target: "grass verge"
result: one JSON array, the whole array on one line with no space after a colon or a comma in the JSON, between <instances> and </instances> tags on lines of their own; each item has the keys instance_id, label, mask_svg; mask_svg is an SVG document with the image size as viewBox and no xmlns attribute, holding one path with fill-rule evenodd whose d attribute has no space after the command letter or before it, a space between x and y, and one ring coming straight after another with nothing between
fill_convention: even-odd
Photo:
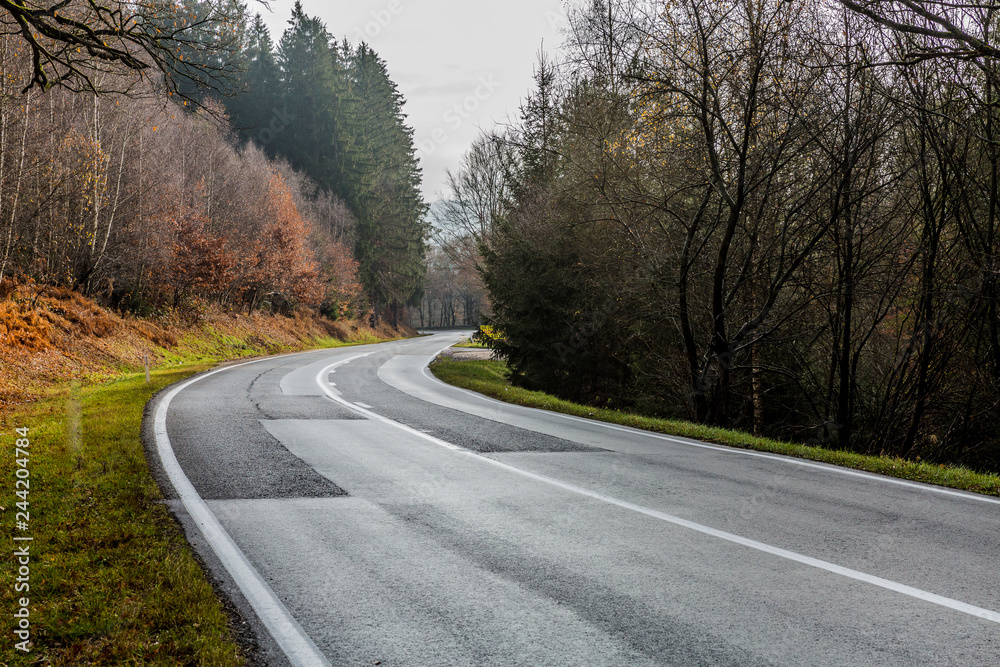
<instances>
[{"instance_id":1,"label":"grass verge","mask_svg":"<svg viewBox=\"0 0 1000 667\"><path fill-rule=\"evenodd\" d=\"M443 357L431 364L431 371L444 382L511 403L677 436L734 447L797 457L905 479L1000 497L1000 475L980 473L965 468L911 461L898 458L875 456L773 440L741 432L680 421L653 418L578 404L543 393L513 386L506 380L506 362L493 360L457 360Z\"/></svg>"},{"instance_id":2,"label":"grass verge","mask_svg":"<svg viewBox=\"0 0 1000 667\"><path fill-rule=\"evenodd\" d=\"M14 592L18 566L9 554L0 574L0 607L7 612L0 665L40 664L153 665L203 664L224 666L245 664L231 620L192 553L179 525L170 515L148 467L140 435L143 408L156 391L228 359L297 349L268 342L217 341L183 344L167 354L146 384L144 371L134 368L121 372L115 378L82 386L77 383L48 389L46 398L0 414L0 474L5 481L0 492L0 506L12 536L30 536L29 591ZM15 495L15 429L29 428L29 492L24 499ZM31 653L16 650L14 613L22 596L29 599ZM15 515L26 498L30 517L27 531L16 530ZM330 339L313 341L300 347L334 347L346 344ZM355 340L349 345L375 341Z\"/></svg>"},{"instance_id":3,"label":"grass verge","mask_svg":"<svg viewBox=\"0 0 1000 667\"><path fill-rule=\"evenodd\" d=\"M488 345L484 343L473 341L470 337L454 345L453 347L462 348L490 349Z\"/></svg>"}]
</instances>

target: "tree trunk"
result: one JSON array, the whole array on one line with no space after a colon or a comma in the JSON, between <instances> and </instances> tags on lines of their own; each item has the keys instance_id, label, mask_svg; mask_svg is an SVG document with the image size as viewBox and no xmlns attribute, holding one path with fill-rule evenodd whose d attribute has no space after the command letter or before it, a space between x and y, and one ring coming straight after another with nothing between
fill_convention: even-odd
<instances>
[{"instance_id":1,"label":"tree trunk","mask_svg":"<svg viewBox=\"0 0 1000 667\"><path fill-rule=\"evenodd\" d=\"M13 194L11 198L11 206L8 231L4 249L4 253L0 267L0 281L2 281L6 271L14 236L14 229L16 222L16 213L23 181L24 165L26 153L30 106L31 102L31 92L24 96L24 116L19 157Z\"/></svg>"}]
</instances>

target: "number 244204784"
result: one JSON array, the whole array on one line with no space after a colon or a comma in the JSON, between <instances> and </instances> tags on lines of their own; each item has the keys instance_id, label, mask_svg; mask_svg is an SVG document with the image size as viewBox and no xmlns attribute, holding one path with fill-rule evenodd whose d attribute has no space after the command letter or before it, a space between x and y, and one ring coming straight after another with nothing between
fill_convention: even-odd
<instances>
[{"instance_id":1,"label":"number 244204784","mask_svg":"<svg viewBox=\"0 0 1000 667\"><path fill-rule=\"evenodd\" d=\"M15 476L15 494L18 499L16 503L18 511L15 518L15 525L20 530L27 530L30 518L28 497L30 489L30 440L28 436L29 428L17 428L16 433L18 437L15 442L15 461L16 465Z\"/></svg>"}]
</instances>

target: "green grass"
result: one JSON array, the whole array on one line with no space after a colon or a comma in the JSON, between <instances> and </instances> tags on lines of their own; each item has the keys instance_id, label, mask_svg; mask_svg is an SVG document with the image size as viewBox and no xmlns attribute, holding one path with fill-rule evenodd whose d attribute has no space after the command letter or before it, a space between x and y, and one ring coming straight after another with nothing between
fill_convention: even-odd
<instances>
[{"instance_id":1,"label":"green grass","mask_svg":"<svg viewBox=\"0 0 1000 667\"><path fill-rule=\"evenodd\" d=\"M867 455L846 451L779 441L755 436L747 433L674 420L659 419L578 404L542 393L513 386L506 380L506 362L491 360L455 360L442 357L431 365L432 372L444 382L511 403L677 436L734 447L797 457L935 485L1000 497L1000 475L975 472L966 468L911 461L898 458Z\"/></svg>"},{"instance_id":2,"label":"green grass","mask_svg":"<svg viewBox=\"0 0 1000 667\"><path fill-rule=\"evenodd\" d=\"M227 359L291 350L261 341L254 344L220 338L212 341L186 341L153 371L148 385L142 370L133 368L113 379L59 388L46 398L0 415L0 476L5 480L0 491L0 506L12 535L31 535L30 592L14 593L16 571L9 551L0 574L0 606L5 612L5 638L0 647L0 664L203 665L240 665L245 663L229 625L229 618L191 551L180 528L161 501L162 494L150 474L139 434L144 406L156 391ZM13 529L19 498L14 496L16 428L30 428L30 531L23 532ZM29 597L33 651L26 655L15 650L13 613L17 598ZM320 347L344 346L334 339L314 342Z\"/></svg>"},{"instance_id":3,"label":"green grass","mask_svg":"<svg viewBox=\"0 0 1000 667\"><path fill-rule=\"evenodd\" d=\"M240 665L243 661L230 633L226 614L187 545L182 532L159 501L162 497L148 470L139 436L143 407L155 391L207 367L203 363L156 371L149 386L138 372L104 384L74 389L4 416L0 424L3 446L3 480L14 479L13 428L30 428L30 512L31 558L30 605L34 651L27 656L14 650L10 614L0 660L13 665L46 660L56 663L137 664L191 664ZM14 609L13 568L7 567L0 581L0 602L5 610ZM2 505L11 526L16 508L11 481L4 485Z\"/></svg>"},{"instance_id":4,"label":"green grass","mask_svg":"<svg viewBox=\"0 0 1000 667\"><path fill-rule=\"evenodd\" d=\"M230 360L290 352L303 348L291 347L256 337L248 340L217 332L208 327L207 331L190 334L180 340L174 348L162 352L162 364L175 365L190 363L217 363ZM348 342L331 337L318 338L312 341L309 347L320 348L331 348L352 346L383 342L386 340L373 335L360 335Z\"/></svg>"},{"instance_id":5,"label":"green grass","mask_svg":"<svg viewBox=\"0 0 1000 667\"><path fill-rule=\"evenodd\" d=\"M469 338L454 345L453 347L466 348L489 349L488 345L482 342L477 342Z\"/></svg>"}]
</instances>

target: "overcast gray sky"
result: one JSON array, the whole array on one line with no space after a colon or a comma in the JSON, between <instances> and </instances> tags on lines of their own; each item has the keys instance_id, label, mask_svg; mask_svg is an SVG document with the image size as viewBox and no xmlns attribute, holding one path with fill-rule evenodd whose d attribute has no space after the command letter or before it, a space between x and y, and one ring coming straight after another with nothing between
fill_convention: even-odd
<instances>
[{"instance_id":1,"label":"overcast gray sky","mask_svg":"<svg viewBox=\"0 0 1000 667\"><path fill-rule=\"evenodd\" d=\"M322 18L331 34L357 43L363 40L370 44L388 64L389 72L407 101L404 109L414 132L423 170L425 199L432 202L444 192L445 169L456 169L463 153L479 132L516 114L521 98L528 94L537 53L544 39L545 50L554 53L562 42L561 28L565 26L565 9L559 0L336 0L302 0L305 13ZM259 5L259 10L277 42L285 28L295 0L270 0L271 13Z\"/></svg>"}]
</instances>

